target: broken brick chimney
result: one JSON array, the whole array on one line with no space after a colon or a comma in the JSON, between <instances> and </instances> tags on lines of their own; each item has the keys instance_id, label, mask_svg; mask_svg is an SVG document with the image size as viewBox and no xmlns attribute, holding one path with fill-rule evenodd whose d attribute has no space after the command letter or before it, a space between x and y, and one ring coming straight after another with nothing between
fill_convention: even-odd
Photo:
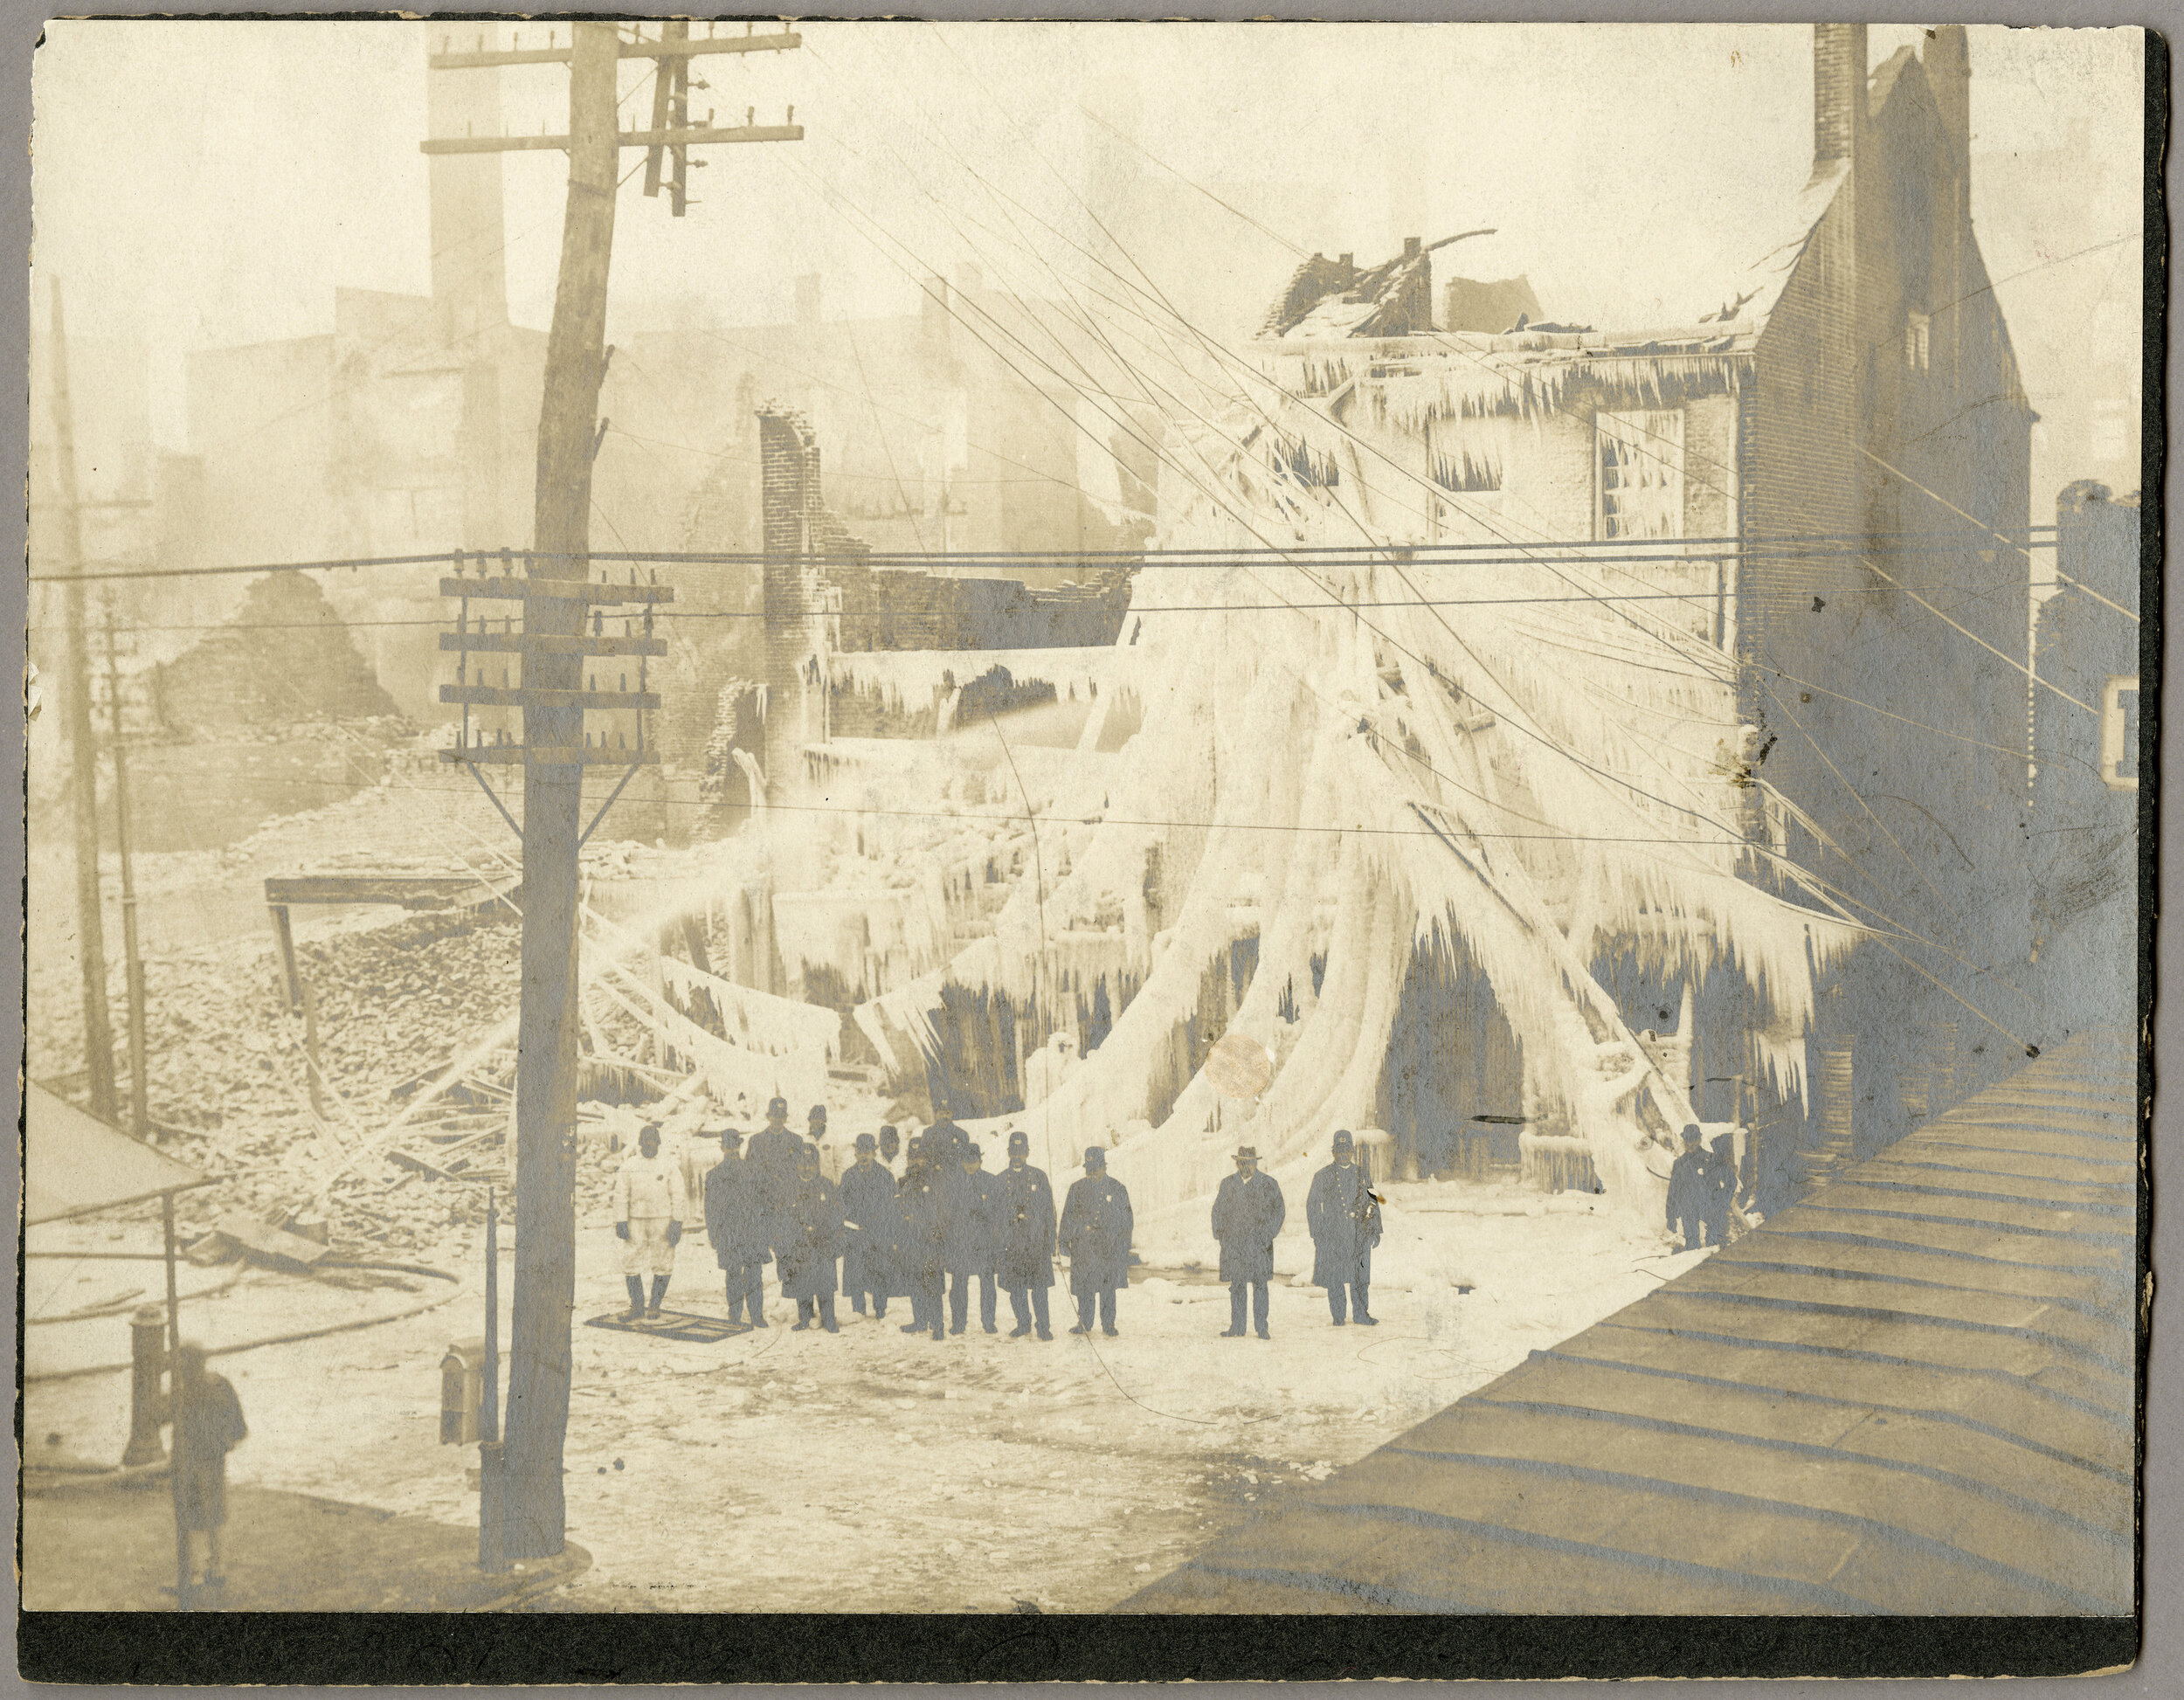
<instances>
[{"instance_id":1,"label":"broken brick chimney","mask_svg":"<svg viewBox=\"0 0 2184 1700\"><path fill-rule=\"evenodd\" d=\"M1855 159L1864 114L1868 78L1867 25L1862 24L1826 23L1814 25L1814 170L1830 162Z\"/></svg>"}]
</instances>

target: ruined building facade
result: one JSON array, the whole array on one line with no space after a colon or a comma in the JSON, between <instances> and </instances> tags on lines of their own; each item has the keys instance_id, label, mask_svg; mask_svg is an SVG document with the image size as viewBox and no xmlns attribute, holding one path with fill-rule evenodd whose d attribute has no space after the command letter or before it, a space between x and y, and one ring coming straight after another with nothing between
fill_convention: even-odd
<instances>
[{"instance_id":1,"label":"ruined building facade","mask_svg":"<svg viewBox=\"0 0 2184 1700\"><path fill-rule=\"evenodd\" d=\"M2042 1019L2022 984L2030 936L2022 852L2031 413L1969 215L1969 66L1964 30L1945 26L1869 73L1863 25L1815 26L1814 154L1810 179L1755 234L1756 263L1678 324L1614 330L1550 323L1497 334L1408 324L1434 294L1417 245L1372 271L1317 257L1301 271L1250 352L1292 400L1256 446L1330 493L1391 545L1468 544L1524 557L1592 560L1607 587L1590 643L1690 674L1694 711L1717 724L1721 763L1742 784L1750 878L1773 886L1788 863L1825 880L1871 937L1828 983L1811 1053L1808 1143L1846 1155L1886 1141L2009 1061ZM1725 1116L1751 1004L1729 978L1697 988L1699 1112ZM1599 965L1638 1026L1676 1027L1676 987L1634 964ZM1475 595L1491 572L1482 566L1444 581Z\"/></svg>"}]
</instances>

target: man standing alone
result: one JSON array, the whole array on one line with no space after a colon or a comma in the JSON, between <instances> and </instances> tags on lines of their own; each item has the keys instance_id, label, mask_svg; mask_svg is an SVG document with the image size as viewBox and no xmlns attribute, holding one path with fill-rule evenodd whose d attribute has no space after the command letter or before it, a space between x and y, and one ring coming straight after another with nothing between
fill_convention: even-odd
<instances>
[{"instance_id":1,"label":"man standing alone","mask_svg":"<svg viewBox=\"0 0 2184 1700\"><path fill-rule=\"evenodd\" d=\"M1258 1338L1269 1339L1269 1293L1273 1244L1286 1219L1286 1206L1278 1182L1258 1171L1256 1148L1246 1146L1234 1153L1236 1172L1221 1182L1212 1209L1212 1230L1220 1247L1220 1274L1231 1290L1231 1320L1223 1337L1241 1337L1245 1333L1246 1298L1248 1287Z\"/></svg>"},{"instance_id":2,"label":"man standing alone","mask_svg":"<svg viewBox=\"0 0 2184 1700\"><path fill-rule=\"evenodd\" d=\"M625 1320L659 1317L688 1209L681 1164L660 1153L660 1134L658 1123L648 1123L639 1131L639 1152L625 1158L615 1177L614 1193L618 1237L627 1242L623 1266L631 1306ZM652 1275L651 1295L647 1304L643 1277Z\"/></svg>"},{"instance_id":3,"label":"man standing alone","mask_svg":"<svg viewBox=\"0 0 2184 1700\"><path fill-rule=\"evenodd\" d=\"M1666 1202L1669 1234L1682 1233L1684 1251L1698 1249L1703 1244L1720 1244L1719 1235L1725 1227L1726 1210L1717 1206L1719 1192L1713 1155L1705 1149L1700 1127L1690 1123L1682 1130L1683 1151L1671 1165Z\"/></svg>"},{"instance_id":4,"label":"man standing alone","mask_svg":"<svg viewBox=\"0 0 2184 1700\"><path fill-rule=\"evenodd\" d=\"M708 1238L723 1275L729 1322L741 1323L747 1305L751 1328L765 1328L763 1269L768 1256L767 1240L758 1208L753 1171L740 1153L742 1134L731 1129L721 1133L722 1162L706 1175L702 1192Z\"/></svg>"},{"instance_id":5,"label":"man standing alone","mask_svg":"<svg viewBox=\"0 0 2184 1700\"><path fill-rule=\"evenodd\" d=\"M1085 1175L1069 1187L1059 1227L1060 1242L1070 1259L1071 1289L1078 1303L1079 1323L1069 1331L1080 1335L1090 1334L1096 1303L1102 1333L1116 1336L1116 1290L1128 1284L1128 1257L1134 1221L1126 1188L1106 1174L1104 1147L1090 1146L1084 1152Z\"/></svg>"},{"instance_id":6,"label":"man standing alone","mask_svg":"<svg viewBox=\"0 0 2184 1700\"><path fill-rule=\"evenodd\" d=\"M1048 1291L1054 1284L1053 1258L1056 1230L1054 1203L1047 1176L1027 1164L1028 1137L1022 1130L1012 1130L1007 1137L1008 1167L999 1177L997 1207L998 1234L997 1274L999 1285L1008 1292L1015 1323L1010 1337L1019 1339L1033 1330L1035 1317L1038 1338L1051 1341Z\"/></svg>"},{"instance_id":7,"label":"man standing alone","mask_svg":"<svg viewBox=\"0 0 2184 1700\"><path fill-rule=\"evenodd\" d=\"M1345 1325L1347 1310L1360 1326L1378 1325L1367 1309L1372 1249L1381 1235L1379 1206L1363 1171L1356 1164L1353 1137L1348 1130L1339 1130L1333 1137L1333 1161L1316 1174L1307 1198L1308 1227L1315 1244L1314 1284L1326 1289L1334 1325Z\"/></svg>"}]
</instances>

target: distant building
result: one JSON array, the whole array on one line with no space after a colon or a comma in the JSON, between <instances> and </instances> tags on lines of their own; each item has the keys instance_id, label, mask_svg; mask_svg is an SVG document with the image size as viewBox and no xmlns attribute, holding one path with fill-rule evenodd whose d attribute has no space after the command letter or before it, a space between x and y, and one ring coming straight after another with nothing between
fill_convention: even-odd
<instances>
[{"instance_id":1,"label":"distant building","mask_svg":"<svg viewBox=\"0 0 2184 1700\"><path fill-rule=\"evenodd\" d=\"M2045 999L2077 1026L2135 1026L2140 1006L2139 910L2140 591L2143 569L2139 502L2135 495L2117 501L2103 485L2083 481L2068 486L2058 499L2056 567L2062 580L2036 616L2032 719L2033 773L2025 841L2032 870L2033 979Z\"/></svg>"},{"instance_id":2,"label":"distant building","mask_svg":"<svg viewBox=\"0 0 2184 1700\"><path fill-rule=\"evenodd\" d=\"M732 303L693 301L660 328L615 332L598 411L606 426L594 466L594 547L757 556L763 544L757 411L768 400L797 408L827 457L832 499L874 549L921 554L1127 549L1146 529L1152 467L1136 443L1050 371L998 356L1062 316L1058 308L990 290L967 268L952 283L927 279L916 313L858 321L824 318L819 277L798 279L793 323L740 326ZM329 333L190 356L187 370L190 454L176 466L177 548L195 561L245 563L522 548L530 537L546 334L508 322L500 155L432 155L432 294L425 297L337 289ZM757 568L730 562L681 569L659 682L677 707L659 727L671 791L703 759L715 682L761 670ZM428 568L329 577L326 591L401 711L424 725L449 720L436 688L449 675L431 624L447 614ZM498 70L425 71L433 135L494 135L501 128ZM1023 577L1060 578L1034 563Z\"/></svg>"},{"instance_id":3,"label":"distant building","mask_svg":"<svg viewBox=\"0 0 2184 1700\"><path fill-rule=\"evenodd\" d=\"M1824 876L1880 931L1909 929L1940 948L1863 946L1823 1001L1827 1029L1814 1037L1816 1113L1842 1149L1883 1143L2001 1063L2008 1042L1936 990L1921 968L1994 1008L2001 1029L2031 1033L2042 1017L2008 981L2026 959L2028 908L2021 840L2031 412L1968 213L1970 66L1960 26L1930 31L1923 59L1904 49L1868 76L1864 26L1823 24L1814 31L1814 159L1808 183L1760 237L1759 262L1682 323L1609 331L1555 323L1434 329L1430 249L1416 238L1379 267L1315 256L1298 269L1250 352L1288 398L1262 448L1313 484L1339 487L1345 508L1388 542L1590 548L1623 541L1651 558L1618 570L1658 605L1668 642L1721 658L1719 692L1690 711L1719 719L1726 759L1745 764L1753 878L1783 857ZM1736 1074L1742 1006L1700 990L1697 1020L1711 1076ZM1491 325L1509 286L1464 285L1443 296L1443 313ZM1631 620L1603 606L1601 639L1629 646Z\"/></svg>"}]
</instances>

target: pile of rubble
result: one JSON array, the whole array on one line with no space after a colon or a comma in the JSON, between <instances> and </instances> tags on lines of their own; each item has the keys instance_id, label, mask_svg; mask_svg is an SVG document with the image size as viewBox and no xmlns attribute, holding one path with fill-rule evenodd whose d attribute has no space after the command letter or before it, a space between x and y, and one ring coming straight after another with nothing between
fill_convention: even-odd
<instances>
[{"instance_id":1,"label":"pile of rubble","mask_svg":"<svg viewBox=\"0 0 2184 1700\"><path fill-rule=\"evenodd\" d=\"M298 974L313 993L320 1107L314 1110L309 1039L305 1015L290 1008L276 952L263 945L156 961L148 967L152 1106L158 1129L175 1156L225 1178L220 1185L186 1197L185 1206L207 1228L224 1211L242 1210L271 1223L308 1206L331 1171L349 1164L328 1198L327 1216L337 1234L396 1249L432 1246L454 1224L483 1218L484 1186L441 1185L417 1171L391 1165L373 1146L423 1077L516 1008L520 930L513 919L432 914L297 947Z\"/></svg>"}]
</instances>

